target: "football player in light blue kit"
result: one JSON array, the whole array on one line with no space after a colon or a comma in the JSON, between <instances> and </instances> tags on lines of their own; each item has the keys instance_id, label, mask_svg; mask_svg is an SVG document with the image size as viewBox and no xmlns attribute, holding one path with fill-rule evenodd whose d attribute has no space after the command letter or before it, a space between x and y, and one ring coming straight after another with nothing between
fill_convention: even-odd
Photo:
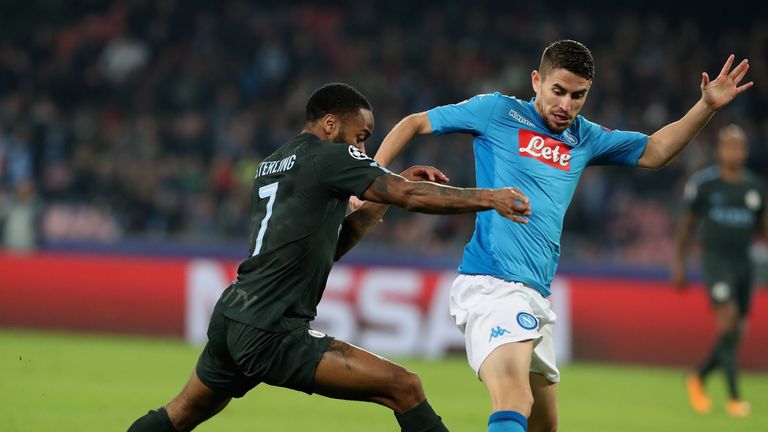
<instances>
[{"instance_id":1,"label":"football player in light blue kit","mask_svg":"<svg viewBox=\"0 0 768 432\"><path fill-rule=\"evenodd\" d=\"M527 224L514 224L492 212L478 212L473 236L465 249L458 276L451 289L450 311L460 329L464 332L469 363L485 385L492 399L492 411L487 431L554 431L557 427L556 390L559 374L555 361L552 327L556 318L546 299L558 262L563 218L582 172L588 165L624 165L655 169L663 167L690 142L718 110L751 86L751 82L739 86L749 67L746 59L733 68L734 56L729 57L717 78L711 81L706 73L702 74L700 100L681 118L649 136L635 132L611 131L578 115L588 95L594 71L591 52L579 42L561 39L544 50L539 70L532 71L531 79L536 98L526 101L496 93L476 96L458 104L439 107L405 117L386 137L374 159L386 167L414 136L421 134L467 133L473 135L477 187L494 188L509 186L519 187L529 198L532 213Z\"/></svg>"}]
</instances>

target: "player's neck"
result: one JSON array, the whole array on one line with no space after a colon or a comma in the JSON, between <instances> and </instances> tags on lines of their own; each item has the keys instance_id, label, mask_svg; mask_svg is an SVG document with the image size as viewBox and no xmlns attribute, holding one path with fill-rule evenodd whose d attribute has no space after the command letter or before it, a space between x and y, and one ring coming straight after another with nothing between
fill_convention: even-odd
<instances>
[{"instance_id":1,"label":"player's neck","mask_svg":"<svg viewBox=\"0 0 768 432\"><path fill-rule=\"evenodd\" d=\"M726 182L731 183L740 183L743 179L743 171L741 167L735 167L719 166L720 177Z\"/></svg>"},{"instance_id":2,"label":"player's neck","mask_svg":"<svg viewBox=\"0 0 768 432\"><path fill-rule=\"evenodd\" d=\"M330 137L321 126L316 123L306 123L300 133L308 133L312 134L316 136L321 140L328 141Z\"/></svg>"}]
</instances>

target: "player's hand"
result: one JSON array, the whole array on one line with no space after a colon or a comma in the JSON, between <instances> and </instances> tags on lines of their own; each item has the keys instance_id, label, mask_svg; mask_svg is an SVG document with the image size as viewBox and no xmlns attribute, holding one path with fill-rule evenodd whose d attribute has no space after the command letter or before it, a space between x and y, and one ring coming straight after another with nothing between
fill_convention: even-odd
<instances>
[{"instance_id":1,"label":"player's hand","mask_svg":"<svg viewBox=\"0 0 768 432\"><path fill-rule=\"evenodd\" d=\"M348 205L347 214L351 213L358 209L362 206L365 201L358 198L354 196L350 196L348 203Z\"/></svg>"},{"instance_id":2,"label":"player's hand","mask_svg":"<svg viewBox=\"0 0 768 432\"><path fill-rule=\"evenodd\" d=\"M710 109L717 110L728 104L732 100L739 94L748 89L753 85L752 81L739 86L739 84L746 74L749 68L749 64L747 59L742 60L736 67L731 70L735 57L732 53L728 58L718 76L714 80L710 81L709 75L705 72L702 73L701 89L702 93L702 99Z\"/></svg>"},{"instance_id":3,"label":"player's hand","mask_svg":"<svg viewBox=\"0 0 768 432\"><path fill-rule=\"evenodd\" d=\"M450 179L438 169L432 166L412 166L401 173L400 175L405 178L412 181L428 181L443 184L447 183Z\"/></svg>"},{"instance_id":4,"label":"player's hand","mask_svg":"<svg viewBox=\"0 0 768 432\"><path fill-rule=\"evenodd\" d=\"M503 216L515 222L519 223L528 224L527 216L532 215L529 199L517 188L506 187L506 188L493 190L493 205L496 211Z\"/></svg>"},{"instance_id":5,"label":"player's hand","mask_svg":"<svg viewBox=\"0 0 768 432\"><path fill-rule=\"evenodd\" d=\"M671 273L672 281L676 289L681 292L686 290L688 286L687 281L686 272L684 264L678 261L674 261L671 267Z\"/></svg>"}]
</instances>

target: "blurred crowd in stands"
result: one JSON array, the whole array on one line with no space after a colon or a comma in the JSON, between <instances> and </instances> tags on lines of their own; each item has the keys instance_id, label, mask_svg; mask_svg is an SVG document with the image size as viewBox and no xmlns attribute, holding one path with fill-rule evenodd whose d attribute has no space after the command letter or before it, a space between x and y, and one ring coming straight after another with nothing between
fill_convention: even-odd
<instances>
[{"instance_id":1,"label":"blurred crowd in stands","mask_svg":"<svg viewBox=\"0 0 768 432\"><path fill-rule=\"evenodd\" d=\"M208 242L228 241L248 243L250 184L258 162L301 129L305 99L317 87L329 81L350 82L370 98L376 118L376 132L366 145L372 155L385 134L402 116L442 104L458 102L475 94L496 91L528 99L533 95L529 78L546 44L561 38L577 39L592 49L597 73L583 114L606 127L650 133L683 115L699 96L700 72L715 75L730 52L751 59L750 77L757 85L720 114L679 159L661 171L597 167L586 170L565 221L563 259L651 264L664 262L671 254L673 224L684 177L709 163L711 146L718 127L734 121L747 130L751 152L750 167L761 176L768 174L768 22L753 16L734 21L672 13L661 15L614 6L610 11L583 4L569 10L550 5L485 2L456 2L352 1L333 6L329 3L157 0L101 2L32 0L0 7L0 234L6 248L24 249L64 240L111 242L137 238ZM473 229L473 218L412 215L393 210L365 243L370 248L418 250L431 255L458 254ZM419 138L398 160L396 169L415 164L432 164L445 171L455 185L472 186L475 180L470 136Z\"/></svg>"}]
</instances>

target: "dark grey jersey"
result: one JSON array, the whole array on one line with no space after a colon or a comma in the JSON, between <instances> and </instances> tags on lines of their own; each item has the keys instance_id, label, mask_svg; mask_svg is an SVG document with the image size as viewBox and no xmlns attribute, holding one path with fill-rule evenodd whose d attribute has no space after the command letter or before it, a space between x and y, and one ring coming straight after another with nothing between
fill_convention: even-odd
<instances>
[{"instance_id":1,"label":"dark grey jersey","mask_svg":"<svg viewBox=\"0 0 768 432\"><path fill-rule=\"evenodd\" d=\"M738 183L730 183L723 180L717 167L710 167L693 175L686 186L683 202L684 206L694 214L700 222L700 232L704 254L721 256L725 259L734 258L742 259L747 256L750 245L759 228L765 205L763 188L753 174L746 172L742 181Z\"/></svg>"},{"instance_id":2,"label":"dark grey jersey","mask_svg":"<svg viewBox=\"0 0 768 432\"><path fill-rule=\"evenodd\" d=\"M216 306L227 317L265 330L284 331L298 327L313 319L330 271L349 197L353 195L360 197L375 178L388 172L353 146L322 141L313 134L305 133L294 138L265 159L258 167L252 190L251 231L249 257L239 265L237 281L225 291Z\"/></svg>"}]
</instances>

